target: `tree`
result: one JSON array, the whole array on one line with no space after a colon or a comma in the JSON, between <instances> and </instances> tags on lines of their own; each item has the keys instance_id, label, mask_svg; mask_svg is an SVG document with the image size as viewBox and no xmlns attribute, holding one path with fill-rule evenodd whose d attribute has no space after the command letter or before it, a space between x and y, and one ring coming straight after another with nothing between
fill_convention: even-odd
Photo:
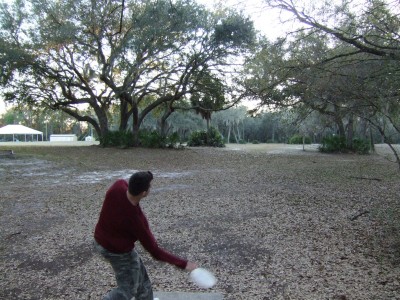
<instances>
[{"instance_id":1,"label":"tree","mask_svg":"<svg viewBox=\"0 0 400 300\"><path fill-rule=\"evenodd\" d=\"M353 1L343 0L337 4L330 2L320 2L318 7L317 3L307 6L301 6L299 2L284 0L264 0L269 7L285 11L291 14L299 21L306 26L303 30L309 32L322 32L352 46L351 50L345 54L347 56L356 55L360 53L365 53L391 60L400 60L400 51L399 28L400 26L398 1L384 0L377 0ZM337 56L343 56L342 53Z\"/></svg>"},{"instance_id":2,"label":"tree","mask_svg":"<svg viewBox=\"0 0 400 300\"><path fill-rule=\"evenodd\" d=\"M373 0L364 2L361 7L356 7L356 1L343 1L340 5L324 2L303 7L299 2L280 0L267 0L266 3L271 7L289 12L304 25L297 31L279 40L274 44L266 43L253 61L249 63L248 68L252 75L247 81L248 96L262 98L262 105L276 105L281 107L294 106L303 106L331 117L337 126L338 134L347 137L348 144L351 148L354 125L357 120L364 119L379 130L376 120L389 124L394 128L400 128L397 112L400 106L398 86L400 75L399 69L400 59L400 42L398 34L400 23L398 16L398 8L394 2ZM282 57L273 61L272 57Z\"/></svg>"},{"instance_id":3,"label":"tree","mask_svg":"<svg viewBox=\"0 0 400 300\"><path fill-rule=\"evenodd\" d=\"M223 108L226 103L225 94L224 88L220 80L211 75L206 73L202 75L196 83L196 91L191 95L190 99L191 105L197 113L201 115L204 120L205 118L207 125L207 131L209 130L210 126L211 115L213 111L217 111Z\"/></svg>"},{"instance_id":4,"label":"tree","mask_svg":"<svg viewBox=\"0 0 400 300\"><path fill-rule=\"evenodd\" d=\"M225 70L234 63L232 58L245 52L252 45L255 33L251 21L233 12L214 14L190 0L95 1L73 0L62 1L42 0L17 1L11 6L3 4L0 10L5 17L1 22L1 39L2 45L0 59L2 63L1 82L8 87L5 95L7 100L47 106L67 113L80 121L89 122L101 137L109 130L108 111L116 104L119 108L119 130L126 130L130 117L135 144L138 145L138 131L146 115L162 104L174 111L174 103L193 93L198 92L199 83L206 73L226 85ZM96 117L84 113L82 106L90 106Z\"/></svg>"},{"instance_id":5,"label":"tree","mask_svg":"<svg viewBox=\"0 0 400 300\"><path fill-rule=\"evenodd\" d=\"M291 42L280 41L271 45L267 40L253 59L247 62L245 73L249 74L243 83L247 90L246 94L248 98L261 100L259 107L267 106L273 109L282 108L297 108L299 113L306 114L309 109L313 110L325 115L329 115L336 124L339 132L345 137L345 126L343 122L347 112L347 106L342 104L349 100L343 95L342 86L344 76L337 73L336 66L320 66L319 61L324 58L328 49L324 38L319 36L305 36L299 34L296 40Z\"/></svg>"}]
</instances>

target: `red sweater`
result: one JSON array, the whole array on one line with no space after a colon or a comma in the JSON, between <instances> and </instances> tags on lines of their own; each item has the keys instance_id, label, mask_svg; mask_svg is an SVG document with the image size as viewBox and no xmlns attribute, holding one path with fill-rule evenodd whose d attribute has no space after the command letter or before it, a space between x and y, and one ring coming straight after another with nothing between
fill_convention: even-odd
<instances>
[{"instance_id":1,"label":"red sweater","mask_svg":"<svg viewBox=\"0 0 400 300\"><path fill-rule=\"evenodd\" d=\"M135 206L128 199L126 193L128 189L128 184L125 180L119 179L107 191L98 222L96 226L94 236L96 241L104 248L113 253L123 253L130 252L134 247L136 241L139 241L143 246L155 259L172 264L182 269L186 268L187 261L171 254L159 247L149 227L147 219L139 205Z\"/></svg>"}]
</instances>

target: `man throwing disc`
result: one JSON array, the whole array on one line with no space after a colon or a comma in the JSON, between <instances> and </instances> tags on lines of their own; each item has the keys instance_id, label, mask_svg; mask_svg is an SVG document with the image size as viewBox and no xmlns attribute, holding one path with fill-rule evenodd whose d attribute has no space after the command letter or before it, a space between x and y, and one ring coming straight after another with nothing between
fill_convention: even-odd
<instances>
[{"instance_id":1,"label":"man throwing disc","mask_svg":"<svg viewBox=\"0 0 400 300\"><path fill-rule=\"evenodd\" d=\"M102 255L111 265L115 273L117 287L108 292L104 299L125 299L130 300L133 296L137 300L153 300L153 293L151 283L144 265L141 259L135 250L135 242L139 241L142 245L155 259L175 265L176 267L190 271L194 270L198 265L176 256L160 248L149 227L148 221L139 204L142 199L146 197L149 193L153 176L151 172L137 172L130 177L129 182L121 179L116 181L106 192L105 198L95 230L94 235L94 244L96 251Z\"/></svg>"}]
</instances>

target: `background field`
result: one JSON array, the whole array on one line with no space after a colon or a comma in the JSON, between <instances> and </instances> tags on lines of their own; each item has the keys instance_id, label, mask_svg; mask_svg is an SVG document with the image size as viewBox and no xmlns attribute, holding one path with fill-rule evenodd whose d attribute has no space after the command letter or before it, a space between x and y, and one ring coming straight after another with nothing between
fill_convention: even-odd
<instances>
[{"instance_id":1,"label":"background field","mask_svg":"<svg viewBox=\"0 0 400 300\"><path fill-rule=\"evenodd\" d=\"M182 150L134 149L105 149L97 146L75 147L45 147L8 144L0 149L13 149L16 154L14 159L0 158L1 265L0 299L98 299L115 284L112 271L91 249L93 231L106 189L116 178L127 178L135 170L150 170L156 175L150 196L144 200L142 205L160 245L177 254L195 261L214 272L219 280L215 289L228 299L400 299L400 221L400 178L397 165L385 158L387 149L379 145L379 155L330 155L317 153L316 146L307 146L304 152L301 146L275 145L229 145L225 148L194 148ZM172 291L197 291L196 287L189 282L187 274L168 265L155 262L138 246L148 268L155 290Z\"/></svg>"}]
</instances>

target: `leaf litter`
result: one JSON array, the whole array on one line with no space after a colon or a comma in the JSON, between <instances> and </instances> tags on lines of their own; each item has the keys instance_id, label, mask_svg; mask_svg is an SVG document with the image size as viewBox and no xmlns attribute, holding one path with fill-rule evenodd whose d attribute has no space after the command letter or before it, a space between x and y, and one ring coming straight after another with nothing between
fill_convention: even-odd
<instances>
[{"instance_id":1,"label":"leaf litter","mask_svg":"<svg viewBox=\"0 0 400 300\"><path fill-rule=\"evenodd\" d=\"M172 252L189 259L214 272L219 282L211 291L219 292L229 299L400 299L400 178L395 165L381 156L331 155L291 148L288 152L275 148L269 152L263 148L236 146L232 152L230 148L194 148L182 150L138 149L107 149L96 147L19 148L14 150L17 159L0 161L1 197L1 267L0 299L98 299L116 285L111 268L91 251L92 236L105 191L116 178L128 178L135 170L152 170L155 175L152 192L142 205L159 244ZM188 274L172 267L155 261L138 245L138 250L146 263L155 291L201 291L189 281Z\"/></svg>"}]
</instances>

